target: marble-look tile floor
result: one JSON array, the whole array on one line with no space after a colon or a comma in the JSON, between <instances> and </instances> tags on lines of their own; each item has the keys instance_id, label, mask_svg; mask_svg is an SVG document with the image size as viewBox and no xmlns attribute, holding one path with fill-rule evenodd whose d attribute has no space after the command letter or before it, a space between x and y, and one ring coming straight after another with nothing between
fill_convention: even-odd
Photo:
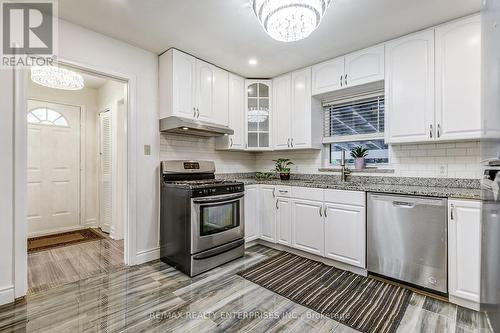
<instances>
[{"instance_id":1,"label":"marble-look tile floor","mask_svg":"<svg viewBox=\"0 0 500 333\"><path fill-rule=\"evenodd\" d=\"M244 257L193 278L188 277L162 262L157 261L95 276L27 296L25 300L13 305L0 307L0 332L194 332L356 332L348 327L308 309L240 277L236 273L257 263L276 253L276 251L262 246L255 246L249 249ZM488 331L486 321L481 314L415 294L403 319L399 332L477 332Z\"/></svg>"},{"instance_id":2,"label":"marble-look tile floor","mask_svg":"<svg viewBox=\"0 0 500 333\"><path fill-rule=\"evenodd\" d=\"M34 293L45 290L100 274L110 272L124 267L124 257L123 240L118 241L111 239L105 234L101 232L106 238L99 240L80 243L28 254L28 294Z\"/></svg>"}]
</instances>

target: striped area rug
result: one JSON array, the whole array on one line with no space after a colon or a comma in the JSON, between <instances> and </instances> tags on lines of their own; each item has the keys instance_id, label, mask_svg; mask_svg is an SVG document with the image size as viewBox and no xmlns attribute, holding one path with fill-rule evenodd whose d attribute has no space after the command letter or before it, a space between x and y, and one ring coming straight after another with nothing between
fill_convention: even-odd
<instances>
[{"instance_id":1,"label":"striped area rug","mask_svg":"<svg viewBox=\"0 0 500 333\"><path fill-rule=\"evenodd\" d=\"M410 290L329 266L322 263L297 256L286 252L281 253L239 273L242 277L323 315L365 333L386 332L391 333L396 331L405 312L412 295Z\"/></svg>"}]
</instances>

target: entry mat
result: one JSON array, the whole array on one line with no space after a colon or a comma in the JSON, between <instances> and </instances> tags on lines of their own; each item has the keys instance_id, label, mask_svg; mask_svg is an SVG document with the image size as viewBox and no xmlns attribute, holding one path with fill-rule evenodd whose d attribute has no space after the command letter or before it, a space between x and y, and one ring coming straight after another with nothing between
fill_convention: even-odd
<instances>
[{"instance_id":1,"label":"entry mat","mask_svg":"<svg viewBox=\"0 0 500 333\"><path fill-rule=\"evenodd\" d=\"M43 236L38 237L28 238L27 245L28 249L28 253L41 251L59 247L64 246L71 245L83 242L98 240L106 238L98 232L94 230L89 228L90 229L85 229L55 234Z\"/></svg>"},{"instance_id":2,"label":"entry mat","mask_svg":"<svg viewBox=\"0 0 500 333\"><path fill-rule=\"evenodd\" d=\"M339 269L286 252L282 252L237 274L248 280L315 311L325 316L364 333L381 332L392 333L396 331L405 312L412 296L412 291L401 287Z\"/></svg>"}]
</instances>

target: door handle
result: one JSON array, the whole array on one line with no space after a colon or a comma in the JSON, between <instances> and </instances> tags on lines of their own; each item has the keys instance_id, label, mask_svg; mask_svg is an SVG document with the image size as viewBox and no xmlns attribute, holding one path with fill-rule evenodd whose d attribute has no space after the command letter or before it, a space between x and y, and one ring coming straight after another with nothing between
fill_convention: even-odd
<instances>
[{"instance_id":1,"label":"door handle","mask_svg":"<svg viewBox=\"0 0 500 333\"><path fill-rule=\"evenodd\" d=\"M437 138L440 138L441 134L441 128L440 124L437 124Z\"/></svg>"},{"instance_id":2,"label":"door handle","mask_svg":"<svg viewBox=\"0 0 500 333\"><path fill-rule=\"evenodd\" d=\"M272 191L273 197L274 198L276 198L275 190L277 189L273 188L273 193Z\"/></svg>"},{"instance_id":3,"label":"door handle","mask_svg":"<svg viewBox=\"0 0 500 333\"><path fill-rule=\"evenodd\" d=\"M343 85L343 77L341 74L340 79L340 84L342 88Z\"/></svg>"},{"instance_id":4,"label":"door handle","mask_svg":"<svg viewBox=\"0 0 500 333\"><path fill-rule=\"evenodd\" d=\"M327 217L327 207L324 207L324 217Z\"/></svg>"},{"instance_id":5,"label":"door handle","mask_svg":"<svg viewBox=\"0 0 500 333\"><path fill-rule=\"evenodd\" d=\"M291 147L293 147L293 137L292 139L291 137L290 142Z\"/></svg>"},{"instance_id":6,"label":"door handle","mask_svg":"<svg viewBox=\"0 0 500 333\"><path fill-rule=\"evenodd\" d=\"M434 125L430 124L430 131L429 129L430 138L433 138L433 126Z\"/></svg>"},{"instance_id":7,"label":"door handle","mask_svg":"<svg viewBox=\"0 0 500 333\"><path fill-rule=\"evenodd\" d=\"M193 107L193 118L196 118L196 109L197 108Z\"/></svg>"},{"instance_id":8,"label":"door handle","mask_svg":"<svg viewBox=\"0 0 500 333\"><path fill-rule=\"evenodd\" d=\"M450 220L454 220L454 206L452 203L450 206Z\"/></svg>"},{"instance_id":9,"label":"door handle","mask_svg":"<svg viewBox=\"0 0 500 333\"><path fill-rule=\"evenodd\" d=\"M319 207L319 214L322 218L323 217L322 212L322 207Z\"/></svg>"},{"instance_id":10,"label":"door handle","mask_svg":"<svg viewBox=\"0 0 500 333\"><path fill-rule=\"evenodd\" d=\"M277 211L279 209L278 204L278 200L276 200L276 203L275 203Z\"/></svg>"},{"instance_id":11,"label":"door handle","mask_svg":"<svg viewBox=\"0 0 500 333\"><path fill-rule=\"evenodd\" d=\"M288 138L287 141L287 146L290 147L290 138Z\"/></svg>"},{"instance_id":12,"label":"door handle","mask_svg":"<svg viewBox=\"0 0 500 333\"><path fill-rule=\"evenodd\" d=\"M404 208L412 208L416 205L414 203L408 202L397 201L393 201L393 206L396 206Z\"/></svg>"},{"instance_id":13,"label":"door handle","mask_svg":"<svg viewBox=\"0 0 500 333\"><path fill-rule=\"evenodd\" d=\"M345 78L345 86L349 85L348 84L348 80L347 82L348 76L346 73Z\"/></svg>"},{"instance_id":14,"label":"door handle","mask_svg":"<svg viewBox=\"0 0 500 333\"><path fill-rule=\"evenodd\" d=\"M197 118L199 118L200 114L199 108L197 108Z\"/></svg>"},{"instance_id":15,"label":"door handle","mask_svg":"<svg viewBox=\"0 0 500 333\"><path fill-rule=\"evenodd\" d=\"M233 140L234 139L230 138L230 147L234 146L233 145Z\"/></svg>"}]
</instances>

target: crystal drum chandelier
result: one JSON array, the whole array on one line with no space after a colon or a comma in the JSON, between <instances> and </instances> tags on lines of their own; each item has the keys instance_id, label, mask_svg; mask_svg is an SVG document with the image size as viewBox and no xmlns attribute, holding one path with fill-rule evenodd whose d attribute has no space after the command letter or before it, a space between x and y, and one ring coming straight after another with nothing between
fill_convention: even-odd
<instances>
[{"instance_id":1,"label":"crystal drum chandelier","mask_svg":"<svg viewBox=\"0 0 500 333\"><path fill-rule=\"evenodd\" d=\"M66 69L53 66L33 66L31 69L31 80L37 84L51 88L67 90L81 90L84 86L84 79L80 74Z\"/></svg>"},{"instance_id":2,"label":"crystal drum chandelier","mask_svg":"<svg viewBox=\"0 0 500 333\"><path fill-rule=\"evenodd\" d=\"M251 4L254 12L264 29L270 36L276 40L284 42L291 42L306 38L318 27L326 11L332 0L251 0Z\"/></svg>"}]
</instances>

